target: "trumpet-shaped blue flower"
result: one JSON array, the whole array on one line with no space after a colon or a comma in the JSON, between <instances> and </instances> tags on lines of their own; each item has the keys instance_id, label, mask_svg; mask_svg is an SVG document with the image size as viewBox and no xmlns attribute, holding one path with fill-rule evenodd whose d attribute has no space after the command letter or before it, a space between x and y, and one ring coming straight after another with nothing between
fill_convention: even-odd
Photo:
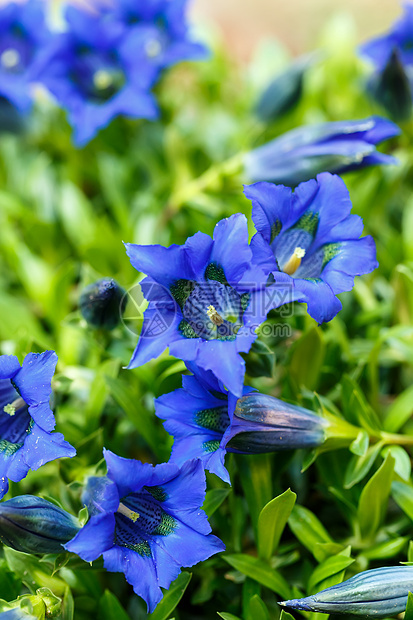
<instances>
[{"instance_id":1,"label":"trumpet-shaped blue flower","mask_svg":"<svg viewBox=\"0 0 413 620\"><path fill-rule=\"evenodd\" d=\"M126 579L133 587L134 591L146 601L151 613L163 596L161 588L168 588L172 581L179 575L181 568L194 565L225 549L223 543L213 535L205 513L200 508L204 501L206 483L202 463L198 460L187 461L180 469L176 464L170 463L153 466L139 461L122 458L105 449L104 454L108 469L107 477L90 477L83 499L88 508L91 519L65 548L90 562L103 555L105 569L114 572L124 572Z\"/></svg>"},{"instance_id":2,"label":"trumpet-shaped blue flower","mask_svg":"<svg viewBox=\"0 0 413 620\"><path fill-rule=\"evenodd\" d=\"M248 230L245 216L237 214L218 223L215 228L213 238L200 232L189 238L183 246L172 245L168 247L126 244L127 253L134 268L149 275L141 283L143 292L149 303L138 343L128 367L135 368L160 354L168 346L171 354L188 362L193 362L203 370L210 370L238 397L242 395L245 364L239 352L247 352L256 338L256 328L265 320L267 309L265 290L268 275L253 262L253 255L248 243ZM288 275L279 273L276 281L277 293L272 301L273 307L294 300Z\"/></svg>"},{"instance_id":3,"label":"trumpet-shaped blue flower","mask_svg":"<svg viewBox=\"0 0 413 620\"><path fill-rule=\"evenodd\" d=\"M275 451L319 446L324 442L327 423L324 419L303 408L289 404L271 396L254 392L249 386L244 387L243 396L239 399L229 392L219 380L210 372L205 372L190 364L193 375L182 375L182 387L155 400L156 416L165 420L164 427L175 439L170 460L180 465L190 458L200 458L205 468L229 483L230 479L224 464L226 452L234 452L246 454L256 454Z\"/></svg>"},{"instance_id":4,"label":"trumpet-shaped blue flower","mask_svg":"<svg viewBox=\"0 0 413 620\"><path fill-rule=\"evenodd\" d=\"M412 591L413 573L413 566L395 566L393 567L385 567L364 571L347 580L308 597L281 602L280 604L294 609L332 614L348 614L365 617L385 618L395 616L405 610L408 597L408 593Z\"/></svg>"},{"instance_id":5,"label":"trumpet-shaped blue flower","mask_svg":"<svg viewBox=\"0 0 413 620\"><path fill-rule=\"evenodd\" d=\"M66 441L61 433L50 432L55 428L55 419L50 407L51 389L51 381L57 361L57 357L55 351L47 351L40 354L30 353L26 356L21 367L16 356L0 355L0 499L8 490L8 479L17 482L23 479L30 469L35 470L49 461L63 457L73 457L76 453L75 449Z\"/></svg>"},{"instance_id":6,"label":"trumpet-shaped blue flower","mask_svg":"<svg viewBox=\"0 0 413 620\"><path fill-rule=\"evenodd\" d=\"M83 145L95 136L98 130L108 125L115 116L122 115L134 118L156 118L158 113L155 100L149 91L156 74L154 67L147 61L146 40L132 31L126 33L122 23L104 19L103 15L92 14L70 6L66 12L68 31L56 36L54 41L38 68L38 77L63 107L68 109L69 119L75 130L75 140L78 145Z\"/></svg>"},{"instance_id":7,"label":"trumpet-shaped blue flower","mask_svg":"<svg viewBox=\"0 0 413 620\"><path fill-rule=\"evenodd\" d=\"M309 314L320 323L331 320L341 308L341 303L335 295L352 289L355 276L369 273L377 267L375 243L371 236L360 238L363 231L363 223L360 217L350 213L352 206L346 186L340 177L323 172L313 180L300 184L294 192L288 187L262 182L245 187L244 193L253 203L252 217L258 232L253 238L251 243L256 261L268 272L273 272L275 279L281 271L288 276L299 300L307 303Z\"/></svg>"},{"instance_id":8,"label":"trumpet-shaped blue flower","mask_svg":"<svg viewBox=\"0 0 413 620\"><path fill-rule=\"evenodd\" d=\"M34 77L34 67L44 47L51 36L45 24L43 5L39 0L29 0L23 3L11 1L0 6L0 96L4 97L23 112L31 106L30 85Z\"/></svg>"},{"instance_id":9,"label":"trumpet-shaped blue flower","mask_svg":"<svg viewBox=\"0 0 413 620\"><path fill-rule=\"evenodd\" d=\"M339 174L373 165L398 163L395 158L377 151L375 145L400 133L400 129L389 120L374 116L363 120L330 122L300 127L286 133L246 154L244 160L246 174L251 181L268 181L293 187L304 181L311 179L323 171Z\"/></svg>"},{"instance_id":10,"label":"trumpet-shaped blue flower","mask_svg":"<svg viewBox=\"0 0 413 620\"><path fill-rule=\"evenodd\" d=\"M125 24L125 28L129 31L133 30L135 36L128 38L132 49L136 41L143 41L147 60L158 72L163 69L183 60L195 60L204 59L208 54L208 50L201 44L192 40L189 34L186 16L188 0L119 0L107 15L112 16Z\"/></svg>"}]
</instances>

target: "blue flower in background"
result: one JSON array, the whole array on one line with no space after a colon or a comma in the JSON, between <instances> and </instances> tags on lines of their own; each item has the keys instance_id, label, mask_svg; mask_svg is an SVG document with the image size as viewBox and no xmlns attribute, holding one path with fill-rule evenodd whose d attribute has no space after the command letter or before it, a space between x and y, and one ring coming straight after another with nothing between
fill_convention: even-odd
<instances>
[{"instance_id":1,"label":"blue flower in background","mask_svg":"<svg viewBox=\"0 0 413 620\"><path fill-rule=\"evenodd\" d=\"M336 294L353 289L355 276L369 273L377 267L375 243L371 236L360 238L363 231L363 220L358 216L350 213L352 206L347 188L340 177L323 172L313 180L300 184L294 192L288 187L262 182L245 187L244 193L253 203L252 217L257 231L251 242L256 261L269 273L273 273L277 280L279 272L287 274L299 300L307 303L309 314L320 323L331 320L341 308L341 302L336 298Z\"/></svg>"},{"instance_id":2,"label":"blue flower in background","mask_svg":"<svg viewBox=\"0 0 413 620\"><path fill-rule=\"evenodd\" d=\"M405 15L394 24L389 33L373 39L360 46L360 54L372 62L375 69L373 76L369 79L368 88L372 95L388 112L397 121L404 121L411 117L412 109L413 83L413 4L405 4Z\"/></svg>"},{"instance_id":3,"label":"blue flower in background","mask_svg":"<svg viewBox=\"0 0 413 620\"><path fill-rule=\"evenodd\" d=\"M248 228L245 216L237 214L219 222L214 229L213 239L200 232L189 238L183 246L173 245L167 248L158 245L146 246L126 244L127 253L133 266L138 270L149 275L141 283L143 294L150 303L145 313L140 338L128 367L135 368L158 356L168 345L170 354L189 362L193 362L202 369L212 371L237 397L242 396L245 364L239 353L248 352L257 335L256 328L265 320L267 312L265 289L267 274L253 262L253 255L248 243ZM276 283L278 289L272 307L294 300L294 296L288 276L280 273Z\"/></svg>"},{"instance_id":4,"label":"blue flower in background","mask_svg":"<svg viewBox=\"0 0 413 620\"><path fill-rule=\"evenodd\" d=\"M370 59L378 70L384 69L388 62L393 51L397 50L398 54L403 65L410 68L410 74L412 78L413 62L413 4L407 3L404 6L405 12L404 16L398 20L387 34L380 36L369 41L360 46L360 53L364 56Z\"/></svg>"},{"instance_id":5,"label":"blue flower in background","mask_svg":"<svg viewBox=\"0 0 413 620\"><path fill-rule=\"evenodd\" d=\"M324 419L301 407L295 406L268 395L257 393L247 386L244 387L243 396L239 399L225 389L224 385L210 372L205 372L189 364L192 375L182 375L182 387L155 400L156 416L165 420L164 427L175 439L170 460L181 466L188 458L200 458L205 468L217 475L226 482L230 483L230 478L224 463L226 452L232 452L247 454L255 454L319 446L325 441L325 430L328 424Z\"/></svg>"},{"instance_id":6,"label":"blue flower in background","mask_svg":"<svg viewBox=\"0 0 413 620\"><path fill-rule=\"evenodd\" d=\"M140 38L136 41L132 30L127 34L121 23L107 20L101 15L92 14L70 6L65 13L69 31L56 36L38 69L38 78L68 111L70 121L75 131L75 141L80 147L92 139L100 129L108 125L111 120L119 114L134 118L156 118L158 113L156 103L149 90L155 78L156 73L152 65L148 63L145 48L145 41Z\"/></svg>"},{"instance_id":7,"label":"blue flower in background","mask_svg":"<svg viewBox=\"0 0 413 620\"><path fill-rule=\"evenodd\" d=\"M133 30L134 35L128 39L131 49L139 42L143 41L143 46L146 52L147 60L158 71L184 60L203 60L210 54L205 46L190 39L186 17L188 0L119 0L107 15L111 15L125 24L128 31Z\"/></svg>"},{"instance_id":8,"label":"blue flower in background","mask_svg":"<svg viewBox=\"0 0 413 620\"><path fill-rule=\"evenodd\" d=\"M64 439L62 433L51 433L55 426L55 419L49 403L52 394L51 381L57 361L57 357L55 351L47 351L40 354L30 353L26 356L21 367L16 356L0 355L0 498L4 496L8 489L8 478L15 482L22 480L30 469L35 470L49 461L63 457L73 457L76 453L75 449Z\"/></svg>"},{"instance_id":9,"label":"blue flower in background","mask_svg":"<svg viewBox=\"0 0 413 620\"><path fill-rule=\"evenodd\" d=\"M105 568L112 572L124 572L126 579L133 587L134 591L146 601L150 613L164 596L160 588L167 588L179 574L183 566L192 566L225 549L223 543L213 535L205 513L200 508L204 501L206 484L202 463L198 460L187 461L180 469L176 464L170 463L155 466L135 460L122 458L105 449L104 454L108 469L107 477L93 477L89 479L83 498L91 518L74 539L65 545L66 549L77 554L89 563L103 554Z\"/></svg>"},{"instance_id":10,"label":"blue flower in background","mask_svg":"<svg viewBox=\"0 0 413 620\"><path fill-rule=\"evenodd\" d=\"M339 174L372 165L389 164L397 164L397 159L377 151L375 145L400 133L400 129L392 122L383 118L374 116L363 120L331 122L298 127L247 153L244 158L245 171L250 181L268 181L293 187L304 181L314 178L317 174L326 171Z\"/></svg>"},{"instance_id":11,"label":"blue flower in background","mask_svg":"<svg viewBox=\"0 0 413 620\"><path fill-rule=\"evenodd\" d=\"M46 26L44 17L43 4L37 0L29 0L23 3L11 2L0 6L0 95L6 98L21 111L25 111L31 106L30 85L34 78L34 67L41 53L51 36Z\"/></svg>"}]
</instances>

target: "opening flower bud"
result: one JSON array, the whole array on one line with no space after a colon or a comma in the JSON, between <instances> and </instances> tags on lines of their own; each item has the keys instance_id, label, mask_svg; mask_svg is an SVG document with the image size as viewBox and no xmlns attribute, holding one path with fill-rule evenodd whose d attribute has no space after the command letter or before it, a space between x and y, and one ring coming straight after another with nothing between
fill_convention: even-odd
<instances>
[{"instance_id":1,"label":"opening flower bud","mask_svg":"<svg viewBox=\"0 0 413 620\"><path fill-rule=\"evenodd\" d=\"M0 503L0 539L2 543L18 551L29 553L57 553L64 552L62 545L66 543L76 535L80 528L78 521L75 517L47 500L30 495L22 495Z\"/></svg>"},{"instance_id":2,"label":"opening flower bud","mask_svg":"<svg viewBox=\"0 0 413 620\"><path fill-rule=\"evenodd\" d=\"M126 306L126 298L124 289L118 285L116 281L110 278L103 278L91 284L84 289L80 295L79 304L81 314L90 326L103 329L112 330L118 325L120 321Z\"/></svg>"}]
</instances>

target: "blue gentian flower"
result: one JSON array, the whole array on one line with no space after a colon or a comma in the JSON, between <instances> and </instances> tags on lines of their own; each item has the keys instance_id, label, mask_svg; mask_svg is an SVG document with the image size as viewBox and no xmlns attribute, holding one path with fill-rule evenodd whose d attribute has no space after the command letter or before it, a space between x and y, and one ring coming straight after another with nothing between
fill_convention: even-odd
<instances>
[{"instance_id":1,"label":"blue gentian flower","mask_svg":"<svg viewBox=\"0 0 413 620\"><path fill-rule=\"evenodd\" d=\"M66 441L61 433L51 433L55 426L55 419L50 407L51 389L51 381L57 361L57 357L55 351L47 351L40 354L30 353L26 356L21 367L16 356L10 355L0 356L0 498L4 496L8 489L8 478L15 482L22 480L30 469L35 470L47 462L63 457L73 457L76 453L75 449Z\"/></svg>"},{"instance_id":2,"label":"blue gentian flower","mask_svg":"<svg viewBox=\"0 0 413 620\"><path fill-rule=\"evenodd\" d=\"M83 498L91 518L74 539L65 545L66 549L77 554L87 562L95 561L102 554L105 568L112 572L124 572L126 579L133 587L134 591L146 601L150 613L164 596L160 588L168 588L172 581L179 575L181 568L194 565L225 549L223 543L212 534L206 515L200 507L204 502L206 482L202 464L199 460L187 461L180 469L176 464L168 463L155 466L135 460L122 458L105 449L104 454L108 469L107 477L93 477L89 479Z\"/></svg>"},{"instance_id":3,"label":"blue gentian flower","mask_svg":"<svg viewBox=\"0 0 413 620\"><path fill-rule=\"evenodd\" d=\"M335 295L353 289L355 276L369 273L377 267L375 243L371 236L360 237L363 231L363 223L360 217L350 213L352 206L347 188L340 177L323 172L316 179L300 184L293 193L292 188L263 182L244 187L244 193L253 203L252 217L258 232L251 241L255 259L268 273L273 273L276 280L281 271L290 278L297 299L307 303L309 314L320 323L331 320L343 306Z\"/></svg>"},{"instance_id":4,"label":"blue gentian flower","mask_svg":"<svg viewBox=\"0 0 413 620\"><path fill-rule=\"evenodd\" d=\"M248 351L257 336L256 329L265 319L267 312L265 290L268 275L253 262L253 255L248 243L248 230L245 216L237 214L219 222L215 227L213 239L200 232L189 238L183 246L173 245L167 248L158 245L148 246L126 244L127 253L133 266L149 276L142 281L141 286L149 305L145 313L141 335L128 367L135 368L158 356L168 345L170 354L189 362L193 362L202 369L211 371L238 397L242 396L245 364L239 353ZM295 300L289 276L279 273L276 280L277 294L273 306Z\"/></svg>"},{"instance_id":5,"label":"blue gentian flower","mask_svg":"<svg viewBox=\"0 0 413 620\"><path fill-rule=\"evenodd\" d=\"M368 83L368 88L373 96L389 113L397 121L404 121L411 117L412 109L413 83L413 4L405 4L405 15L397 21L389 33L366 42L360 48L360 54L370 60L374 66L375 71Z\"/></svg>"},{"instance_id":6,"label":"blue gentian flower","mask_svg":"<svg viewBox=\"0 0 413 620\"><path fill-rule=\"evenodd\" d=\"M405 67L410 69L411 78L413 78L411 71L413 70L413 4L407 2L404 6L405 14L396 22L388 33L373 39L360 46L360 53L371 60L375 66L377 70L383 70L386 66L393 51L397 50L399 56L401 61Z\"/></svg>"},{"instance_id":7,"label":"blue gentian flower","mask_svg":"<svg viewBox=\"0 0 413 620\"><path fill-rule=\"evenodd\" d=\"M66 511L45 499L30 495L22 495L0 503L0 542L18 551L29 553L62 553L64 550L62 545L72 539L80 529L79 521Z\"/></svg>"},{"instance_id":8,"label":"blue gentian flower","mask_svg":"<svg viewBox=\"0 0 413 620\"><path fill-rule=\"evenodd\" d=\"M404 611L407 605L408 593L412 591L413 575L413 566L395 566L393 567L385 567L364 571L343 582L326 589L318 593L304 598L284 601L279 604L283 606L305 611L319 612L329 614L347 614L365 617L372 617L379 618L392 617Z\"/></svg>"},{"instance_id":9,"label":"blue gentian flower","mask_svg":"<svg viewBox=\"0 0 413 620\"><path fill-rule=\"evenodd\" d=\"M38 69L38 78L68 111L69 119L75 130L75 141L80 147L91 139L116 116L123 115L134 118L156 119L158 113L155 101L149 90L156 76L156 71L151 63L147 61L146 41L132 32L126 34L123 25L119 22L105 19L104 16L69 7L66 11L68 31L57 35Z\"/></svg>"},{"instance_id":10,"label":"blue gentian flower","mask_svg":"<svg viewBox=\"0 0 413 620\"><path fill-rule=\"evenodd\" d=\"M324 441L328 422L304 408L289 404L271 396L254 392L252 388L244 386L243 396L239 399L229 392L219 380L209 371L203 371L190 364L191 375L182 375L182 387L155 400L156 416L165 420L164 427L174 438L171 460L181 466L188 458L200 458L205 468L229 484L230 478L224 464L226 452L254 454L320 446Z\"/></svg>"},{"instance_id":11,"label":"blue gentian flower","mask_svg":"<svg viewBox=\"0 0 413 620\"><path fill-rule=\"evenodd\" d=\"M284 134L246 154L244 160L246 174L251 181L268 181L293 187L304 181L314 178L317 174L326 171L339 174L373 165L398 163L395 158L377 151L375 145L400 133L400 129L389 120L375 116L363 120L330 122L299 127Z\"/></svg>"},{"instance_id":12,"label":"blue gentian flower","mask_svg":"<svg viewBox=\"0 0 413 620\"><path fill-rule=\"evenodd\" d=\"M44 47L51 36L46 26L44 16L43 3L38 0L29 0L25 3L12 1L0 6L0 95L8 100L21 111L25 111L31 106L30 85L34 78L34 68Z\"/></svg>"},{"instance_id":13,"label":"blue gentian flower","mask_svg":"<svg viewBox=\"0 0 413 620\"><path fill-rule=\"evenodd\" d=\"M107 14L112 16L124 23L129 34L132 30L134 35L129 37L129 43L132 48L143 40L148 62L159 71L176 63L185 60L199 60L207 57L209 51L201 44L191 40L188 30L188 26L186 17L188 0L118 0L113 8Z\"/></svg>"}]
</instances>

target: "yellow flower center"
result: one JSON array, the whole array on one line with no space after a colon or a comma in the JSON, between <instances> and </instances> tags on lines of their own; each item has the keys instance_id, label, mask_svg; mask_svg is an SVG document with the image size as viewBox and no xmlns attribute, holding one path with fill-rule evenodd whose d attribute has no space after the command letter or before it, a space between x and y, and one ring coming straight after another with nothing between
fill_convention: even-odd
<instances>
[{"instance_id":1,"label":"yellow flower center","mask_svg":"<svg viewBox=\"0 0 413 620\"><path fill-rule=\"evenodd\" d=\"M289 275L293 275L297 270L301 264L302 259L306 253L305 249L300 247L296 247L289 259L284 265L282 269L283 272Z\"/></svg>"},{"instance_id":2,"label":"yellow flower center","mask_svg":"<svg viewBox=\"0 0 413 620\"><path fill-rule=\"evenodd\" d=\"M147 56L152 58L155 57L159 55L161 51L161 45L159 41L155 39L150 39L145 45L145 51L147 55Z\"/></svg>"},{"instance_id":3,"label":"yellow flower center","mask_svg":"<svg viewBox=\"0 0 413 620\"><path fill-rule=\"evenodd\" d=\"M20 397L16 398L12 403L7 404L3 407L3 411L9 415L11 416L15 415L16 411L21 408L25 406L25 401Z\"/></svg>"},{"instance_id":4,"label":"yellow flower center","mask_svg":"<svg viewBox=\"0 0 413 620\"><path fill-rule=\"evenodd\" d=\"M105 90L112 85L113 81L111 74L107 71L103 69L99 69L94 73L93 80L94 86L99 90Z\"/></svg>"},{"instance_id":5,"label":"yellow flower center","mask_svg":"<svg viewBox=\"0 0 413 620\"><path fill-rule=\"evenodd\" d=\"M217 326L221 326L224 322L223 318L221 316L214 307L213 305L210 305L207 310L207 314L211 321Z\"/></svg>"},{"instance_id":6,"label":"yellow flower center","mask_svg":"<svg viewBox=\"0 0 413 620\"><path fill-rule=\"evenodd\" d=\"M135 512L130 509L126 506L124 504L120 503L118 507L117 512L125 516L133 522L135 523L138 519L140 516L138 512Z\"/></svg>"}]
</instances>

